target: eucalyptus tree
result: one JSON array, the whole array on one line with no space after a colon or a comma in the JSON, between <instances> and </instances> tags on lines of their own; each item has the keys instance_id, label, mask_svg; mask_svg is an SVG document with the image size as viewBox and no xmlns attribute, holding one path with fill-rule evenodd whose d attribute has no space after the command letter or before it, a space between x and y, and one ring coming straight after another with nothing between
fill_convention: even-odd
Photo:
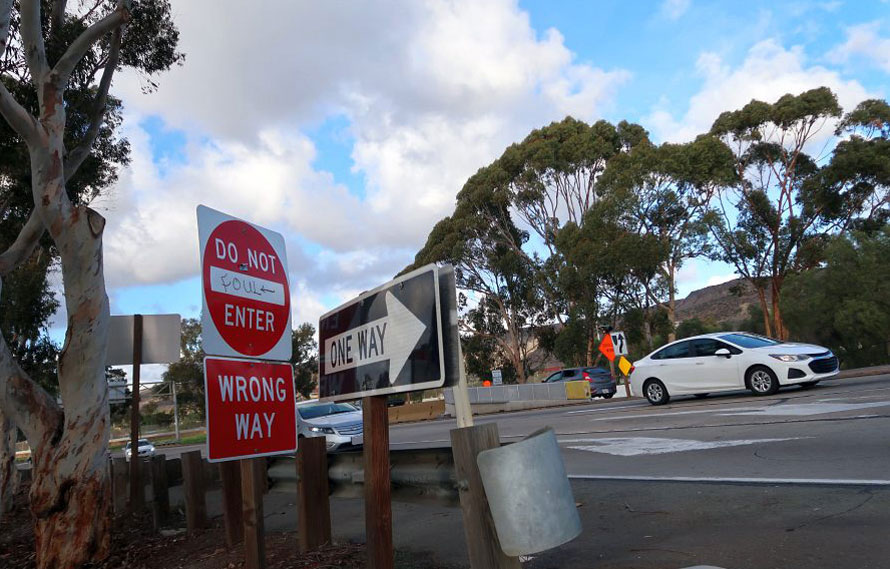
<instances>
[{"instance_id":1,"label":"eucalyptus tree","mask_svg":"<svg viewBox=\"0 0 890 569\"><path fill-rule=\"evenodd\" d=\"M166 0L84 2L71 12L65 0L0 0L0 53L5 58L0 81L0 114L15 134L21 156L26 148L30 182L23 192L29 213L15 238L0 255L0 279L29 258L45 232L58 256L63 281L67 324L65 341L59 356L57 375L63 407L22 368L4 337L0 337L0 408L24 433L32 448L32 481L29 501L35 524L36 559L38 568L75 568L107 557L110 545L109 485L106 452L110 430L104 360L110 310L104 282L102 247L104 219L84 202L75 190L77 173L90 166L89 158L109 120L109 92L115 70L127 65L149 77L168 68L182 57L176 50L178 35ZM68 97L88 96L90 111L81 117L70 111ZM89 84L89 93L70 86ZM32 90L20 91L23 82L31 84Z\"/></svg>"},{"instance_id":2,"label":"eucalyptus tree","mask_svg":"<svg viewBox=\"0 0 890 569\"><path fill-rule=\"evenodd\" d=\"M535 328L543 323L541 300L534 285L536 267L534 257L524 249L529 234L516 228L511 213L512 203L503 183L503 172L495 164L481 169L468 180L458 195L454 214L438 222L429 235L426 243L416 256L413 268L432 262L452 263L455 268L457 286L462 290L459 301L464 314L460 322L462 334L486 339L497 346L515 370L520 384L527 381L528 363L527 356L532 345Z\"/></svg>"},{"instance_id":3,"label":"eucalyptus tree","mask_svg":"<svg viewBox=\"0 0 890 569\"><path fill-rule=\"evenodd\" d=\"M733 157L726 146L714 137L701 136L691 143L654 145L647 142L636 145L630 152L615 156L599 182L603 193L613 195L621 204L615 215L624 218L628 230L649 236L660 244L663 254L654 274L649 278L644 270L636 272L643 279L635 293L638 297L635 303L641 310L648 311L650 307L664 307L671 323L676 324L676 286L677 272L687 260L708 255L711 246L705 215L716 191L733 180ZM671 332L668 339L675 340L675 334ZM652 339L647 332L647 341Z\"/></svg>"},{"instance_id":4,"label":"eucalyptus tree","mask_svg":"<svg viewBox=\"0 0 890 569\"><path fill-rule=\"evenodd\" d=\"M841 228L881 214L886 208L886 190L880 196L881 185L868 177L882 176L881 167L890 157L887 152L884 135L868 141L856 133L881 117L875 115L884 107L879 102L859 107L840 124L838 134L852 133L848 142L839 144L831 157L811 154L830 147L834 141L826 130L842 116L842 110L830 88L822 87L796 95L785 95L772 104L753 100L741 109L722 113L712 125L711 134L720 138L732 150L736 180L717 195L709 224L718 246L717 257L733 265L738 273L756 288L763 311L766 333L781 338L787 337L779 302L782 287L788 275L817 266L829 236ZM848 169L849 163L851 154L855 165ZM867 166L869 173L863 175L862 168Z\"/></svg>"}]
</instances>

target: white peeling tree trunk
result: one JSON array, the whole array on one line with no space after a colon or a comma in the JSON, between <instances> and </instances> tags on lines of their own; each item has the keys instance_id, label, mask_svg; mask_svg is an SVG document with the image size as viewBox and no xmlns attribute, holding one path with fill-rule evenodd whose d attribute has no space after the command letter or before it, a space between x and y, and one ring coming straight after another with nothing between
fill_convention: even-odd
<instances>
[{"instance_id":1,"label":"white peeling tree trunk","mask_svg":"<svg viewBox=\"0 0 890 569\"><path fill-rule=\"evenodd\" d=\"M29 503L34 519L38 569L76 569L107 558L110 548L110 490L106 452L110 431L110 422L104 366L110 316L103 271L102 237L105 221L98 213L70 201L64 185L88 153L104 114L105 98L121 45L121 27L129 17L128 3L120 0L117 9L85 30L70 46L51 69L47 63L41 28L41 1L19 0L21 38L30 73L38 95L39 117L30 116L0 81L0 114L27 144L30 158L34 212L11 248L0 255L0 278L28 256L43 233L48 232L57 249L61 262L67 318L66 338L58 363L58 378L64 410L24 372L12 356L4 339L0 334L0 409L22 429L32 448L32 480ZM63 144L66 120L63 94L71 73L92 44L112 34L111 50L97 97L99 111L92 117L91 135L69 153ZM13 0L0 0L0 46L5 46ZM55 6L64 12L64 1Z\"/></svg>"},{"instance_id":2,"label":"white peeling tree trunk","mask_svg":"<svg viewBox=\"0 0 890 569\"><path fill-rule=\"evenodd\" d=\"M101 238L105 219L87 207L70 205L66 216L46 215L43 220L60 252L68 322L65 342L58 363L59 386L65 409L62 422L34 452L32 485L30 495L31 509L36 521L35 534L39 567L76 567L86 561L106 558L110 545L110 492L106 452L110 431L110 422L104 366L109 320L109 307L104 281ZM46 155L31 156L33 181L44 188L42 195L64 195L64 181L61 166L60 139Z\"/></svg>"},{"instance_id":3,"label":"white peeling tree trunk","mask_svg":"<svg viewBox=\"0 0 890 569\"><path fill-rule=\"evenodd\" d=\"M17 429L12 419L6 416L0 408L0 517L12 510L14 497L18 490L19 478L15 463L15 456L17 433Z\"/></svg>"}]
</instances>

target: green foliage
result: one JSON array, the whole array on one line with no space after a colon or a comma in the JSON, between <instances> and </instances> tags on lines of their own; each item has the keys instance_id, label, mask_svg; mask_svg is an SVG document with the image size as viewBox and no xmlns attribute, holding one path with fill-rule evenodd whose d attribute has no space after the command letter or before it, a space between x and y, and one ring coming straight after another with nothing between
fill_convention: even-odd
<instances>
[{"instance_id":1,"label":"green foliage","mask_svg":"<svg viewBox=\"0 0 890 569\"><path fill-rule=\"evenodd\" d=\"M316 328L310 323L306 322L299 325L292 333L292 353L291 362L294 367L295 391L307 399L317 384L318 360L317 343L315 339Z\"/></svg>"},{"instance_id":2,"label":"green foliage","mask_svg":"<svg viewBox=\"0 0 890 569\"><path fill-rule=\"evenodd\" d=\"M844 367L852 367L890 363L890 245L890 224L871 234L861 232L835 238L826 249L826 261L823 268L791 277L782 292L781 306L793 338L829 346L840 357Z\"/></svg>"},{"instance_id":3,"label":"green foliage","mask_svg":"<svg viewBox=\"0 0 890 569\"><path fill-rule=\"evenodd\" d=\"M735 111L722 112L709 132L686 144L653 144L641 125L600 121L591 126L570 117L535 130L469 178L459 193L454 214L437 223L411 268L432 262L451 263L456 267L464 342L471 372L486 377L491 369L513 365L521 382L531 372L527 350L535 343L569 364L585 364L593 359L599 329L605 325L624 327L635 351L646 352L673 334L676 276L683 263L692 258L718 259L730 263L766 300L742 323L720 323L782 337L786 327L767 301L779 295L787 278L822 265L833 234L853 228L874 233L890 219L887 189L890 185L890 106L882 100L867 100L837 122L840 139L828 159L807 154L824 124L843 116L832 90L822 87L767 103L755 100ZM712 323L687 320L676 332L685 335L710 330Z\"/></svg>"},{"instance_id":4,"label":"green foliage","mask_svg":"<svg viewBox=\"0 0 890 569\"><path fill-rule=\"evenodd\" d=\"M709 322L704 322L699 319L694 317L683 321L676 327L676 335L677 339L681 339L701 334L711 333L723 330L723 327Z\"/></svg>"},{"instance_id":5,"label":"green foliage","mask_svg":"<svg viewBox=\"0 0 890 569\"><path fill-rule=\"evenodd\" d=\"M162 376L163 386L158 386L157 390L171 393L171 383L176 383L177 396L178 404L183 414L190 415L203 419L205 415L205 407L203 361L205 355L201 346L201 325L200 320L187 318L181 322L180 361L169 364Z\"/></svg>"},{"instance_id":6,"label":"green foliage","mask_svg":"<svg viewBox=\"0 0 890 569\"><path fill-rule=\"evenodd\" d=\"M822 259L828 238L841 228L874 226L887 218L887 192L890 169L890 145L886 139L888 108L884 101L865 101L840 121L838 132L850 134L849 140L840 141L827 164L817 162L807 153L814 138L828 120L841 117L842 111L830 89L822 87L794 95L785 95L772 104L754 100L740 110L723 112L712 126L711 134L720 138L732 151L738 179L718 195L719 204L705 217L718 246L713 256L734 266L739 274L763 292L768 288L778 298L787 275L817 267ZM768 333L784 338L785 328L779 313L772 312Z\"/></svg>"},{"instance_id":7,"label":"green foliage","mask_svg":"<svg viewBox=\"0 0 890 569\"><path fill-rule=\"evenodd\" d=\"M65 93L65 121L64 143L69 153L86 139L95 115L102 112L97 135L87 156L77 171L66 183L66 190L73 203L89 203L116 182L118 169L129 162L129 143L115 134L122 121L120 100L108 95L104 107L96 104L99 79L112 47L108 37L95 44L75 67ZM45 324L60 305L49 287L49 273L55 269L56 252L48 236L44 236L38 248L28 260L3 278L0 300L0 331L20 365L39 384L53 394L58 392L56 364L59 349L48 337ZM178 32L172 21L168 0L137 0L133 5L130 21L123 39L120 66L133 68L147 80L153 75L181 62L184 56L176 50ZM0 120L0 253L12 244L33 209L31 182L31 165L26 145L4 120ZM16 99L35 116L39 115L35 89L24 60L17 10L10 25L10 40L4 53L0 54L0 79ZM85 17L67 15L59 28L50 26L51 4L44 0L42 7L44 39L49 66L53 65L75 39L89 26L114 9L114 3L106 3L87 13Z\"/></svg>"}]
</instances>

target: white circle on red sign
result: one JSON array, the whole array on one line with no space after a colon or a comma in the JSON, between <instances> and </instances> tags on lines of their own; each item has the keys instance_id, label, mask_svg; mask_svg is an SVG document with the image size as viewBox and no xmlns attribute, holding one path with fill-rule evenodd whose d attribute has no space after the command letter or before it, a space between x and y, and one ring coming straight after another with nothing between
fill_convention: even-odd
<instances>
[{"instance_id":1,"label":"white circle on red sign","mask_svg":"<svg viewBox=\"0 0 890 569\"><path fill-rule=\"evenodd\" d=\"M290 308L290 296L287 284L287 269L266 237L250 224L237 220L229 220L221 223L213 230L206 243L203 260L203 285L207 309L220 336L232 349L247 356L259 356L271 350L287 331Z\"/></svg>"}]
</instances>

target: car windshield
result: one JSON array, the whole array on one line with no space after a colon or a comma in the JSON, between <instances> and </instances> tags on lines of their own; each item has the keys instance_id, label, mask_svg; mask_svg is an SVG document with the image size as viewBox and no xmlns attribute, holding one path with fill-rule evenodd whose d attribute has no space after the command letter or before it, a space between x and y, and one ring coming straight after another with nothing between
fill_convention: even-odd
<instances>
[{"instance_id":1,"label":"car windshield","mask_svg":"<svg viewBox=\"0 0 890 569\"><path fill-rule=\"evenodd\" d=\"M728 341L738 346L745 348L758 348L768 346L777 345L782 343L766 337L749 334L734 333L720 336L720 339Z\"/></svg>"},{"instance_id":2,"label":"car windshield","mask_svg":"<svg viewBox=\"0 0 890 569\"><path fill-rule=\"evenodd\" d=\"M151 444L149 440L145 439L139 439L138 441L138 445L141 446L146 446Z\"/></svg>"},{"instance_id":3,"label":"car windshield","mask_svg":"<svg viewBox=\"0 0 890 569\"><path fill-rule=\"evenodd\" d=\"M324 416L357 411L357 408L350 404L346 403L321 403L297 407L301 418L306 419L311 419Z\"/></svg>"}]
</instances>

